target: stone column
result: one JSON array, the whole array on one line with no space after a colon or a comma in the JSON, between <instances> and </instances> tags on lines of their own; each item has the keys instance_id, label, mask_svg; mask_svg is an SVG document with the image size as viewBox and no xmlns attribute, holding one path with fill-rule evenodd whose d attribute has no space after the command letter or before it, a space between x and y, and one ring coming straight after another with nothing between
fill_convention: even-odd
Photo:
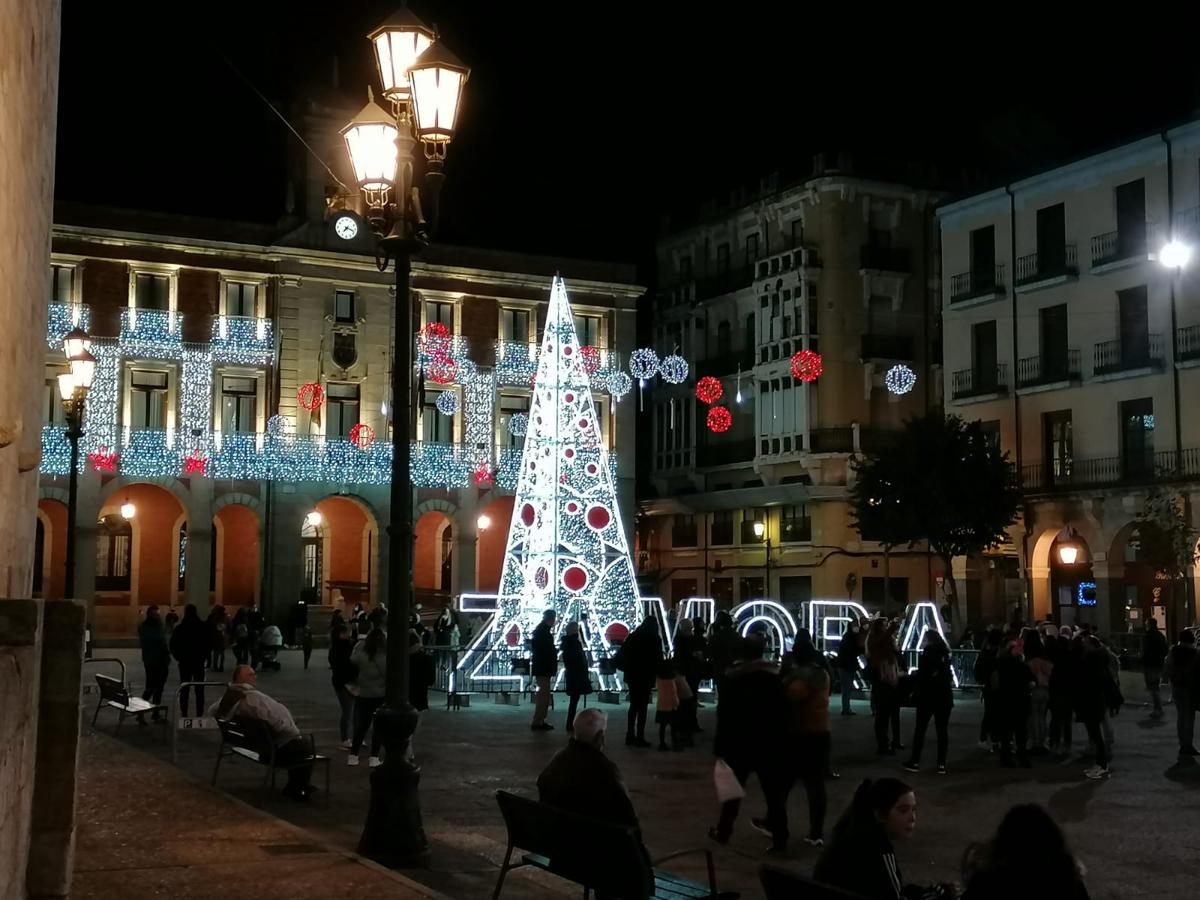
<instances>
[{"instance_id":1,"label":"stone column","mask_svg":"<svg viewBox=\"0 0 1200 900\"><path fill-rule=\"evenodd\" d=\"M206 618L210 608L209 575L215 550L212 508L213 482L208 479L193 478L191 482L188 506L188 527L186 552L185 603L194 604L201 618Z\"/></svg>"},{"instance_id":2,"label":"stone column","mask_svg":"<svg viewBox=\"0 0 1200 900\"><path fill-rule=\"evenodd\" d=\"M1118 626L1113 617L1116 612L1113 601L1114 595L1121 597L1123 580L1110 577L1108 560L1096 560L1094 557L1092 565L1093 579L1096 583L1097 605L1089 610L1081 607L1080 620L1095 623L1100 634L1107 638Z\"/></svg>"},{"instance_id":3,"label":"stone column","mask_svg":"<svg viewBox=\"0 0 1200 900\"><path fill-rule=\"evenodd\" d=\"M30 848L26 883L29 898L66 898L70 895L75 829L75 805L80 714L80 688L84 642L85 606L79 601L60 600L44 602L39 713Z\"/></svg>"},{"instance_id":4,"label":"stone column","mask_svg":"<svg viewBox=\"0 0 1200 900\"><path fill-rule=\"evenodd\" d=\"M460 491L458 498L458 511L452 524L453 532L453 552L451 570L451 593L453 598L465 591L469 592L475 590L477 573L477 547L478 543L477 522L480 510L478 492L477 488L468 488Z\"/></svg>"},{"instance_id":5,"label":"stone column","mask_svg":"<svg viewBox=\"0 0 1200 900\"><path fill-rule=\"evenodd\" d=\"M37 742L39 677L40 667L38 642L41 630L41 607L35 600L0 600L0 697L4 698L0 706L0 900L24 900L24 888L31 835L30 823L34 791L34 770Z\"/></svg>"}]
</instances>

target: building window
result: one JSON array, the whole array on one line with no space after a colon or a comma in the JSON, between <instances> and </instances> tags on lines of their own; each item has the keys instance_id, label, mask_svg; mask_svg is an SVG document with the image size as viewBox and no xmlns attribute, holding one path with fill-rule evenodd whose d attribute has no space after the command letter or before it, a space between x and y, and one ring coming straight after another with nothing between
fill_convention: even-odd
<instances>
[{"instance_id":1,"label":"building window","mask_svg":"<svg viewBox=\"0 0 1200 900\"><path fill-rule=\"evenodd\" d=\"M745 602L756 599L762 599L765 595L765 587L763 577L753 576L755 577L743 577L739 579L739 598L740 602Z\"/></svg>"},{"instance_id":2,"label":"building window","mask_svg":"<svg viewBox=\"0 0 1200 900\"><path fill-rule=\"evenodd\" d=\"M717 245L716 266L718 275L723 275L728 273L730 269L730 246L727 242Z\"/></svg>"},{"instance_id":3,"label":"building window","mask_svg":"<svg viewBox=\"0 0 1200 900\"><path fill-rule=\"evenodd\" d=\"M437 323L444 325L448 332L454 333L454 310L453 303L437 301L426 301L424 305L425 325ZM521 338L525 342L529 338Z\"/></svg>"},{"instance_id":4,"label":"building window","mask_svg":"<svg viewBox=\"0 0 1200 900\"><path fill-rule=\"evenodd\" d=\"M354 323L356 319L356 297L354 291L344 290L336 290L334 297L334 321L338 323Z\"/></svg>"},{"instance_id":5,"label":"building window","mask_svg":"<svg viewBox=\"0 0 1200 900\"><path fill-rule=\"evenodd\" d=\"M228 282L226 286L225 301L225 315L251 318L256 316L257 312L256 307L257 285L244 283Z\"/></svg>"},{"instance_id":6,"label":"building window","mask_svg":"<svg viewBox=\"0 0 1200 900\"><path fill-rule=\"evenodd\" d=\"M164 430L167 423L168 386L168 373L161 371L133 369L130 373L130 428L134 430Z\"/></svg>"},{"instance_id":7,"label":"building window","mask_svg":"<svg viewBox=\"0 0 1200 900\"><path fill-rule=\"evenodd\" d=\"M803 243L804 232L803 219L797 218L790 223L791 237L791 245L793 248L800 247Z\"/></svg>"},{"instance_id":8,"label":"building window","mask_svg":"<svg viewBox=\"0 0 1200 900\"><path fill-rule=\"evenodd\" d=\"M791 542L811 542L811 522L805 505L800 504L784 507L781 514L780 533L780 541L784 543Z\"/></svg>"},{"instance_id":9,"label":"building window","mask_svg":"<svg viewBox=\"0 0 1200 900\"><path fill-rule=\"evenodd\" d=\"M1001 441L1000 420L989 420L980 422L984 437L991 449L999 452Z\"/></svg>"},{"instance_id":10,"label":"building window","mask_svg":"<svg viewBox=\"0 0 1200 900\"><path fill-rule=\"evenodd\" d=\"M1045 460L1050 476L1056 481L1069 478L1071 474L1073 454L1072 419L1071 409L1043 413L1044 445Z\"/></svg>"},{"instance_id":11,"label":"building window","mask_svg":"<svg viewBox=\"0 0 1200 900\"><path fill-rule=\"evenodd\" d=\"M301 529L302 547L302 588L320 591L321 561L322 552L321 539L316 527L309 522L306 517Z\"/></svg>"},{"instance_id":12,"label":"building window","mask_svg":"<svg viewBox=\"0 0 1200 900\"><path fill-rule=\"evenodd\" d=\"M766 514L764 509L748 509L743 512L741 528L740 543L762 543L766 537ZM761 524L763 531L761 536L756 532L755 525Z\"/></svg>"},{"instance_id":13,"label":"building window","mask_svg":"<svg viewBox=\"0 0 1200 900\"><path fill-rule=\"evenodd\" d=\"M429 443L453 443L453 417L441 414L436 407L436 402L441 392L427 391L422 409L421 421L422 425L422 441Z\"/></svg>"},{"instance_id":14,"label":"building window","mask_svg":"<svg viewBox=\"0 0 1200 900\"><path fill-rule=\"evenodd\" d=\"M130 589L132 538L132 530L129 522L119 515L108 515L101 519L97 526L97 548L95 586L96 591L126 591Z\"/></svg>"},{"instance_id":15,"label":"building window","mask_svg":"<svg viewBox=\"0 0 1200 900\"><path fill-rule=\"evenodd\" d=\"M500 336L502 340L519 343L528 343L530 339L530 311L526 309L506 308L500 308Z\"/></svg>"},{"instance_id":16,"label":"building window","mask_svg":"<svg viewBox=\"0 0 1200 900\"><path fill-rule=\"evenodd\" d=\"M733 510L718 510L712 514L711 537L711 544L716 545L727 546L733 544Z\"/></svg>"},{"instance_id":17,"label":"building window","mask_svg":"<svg viewBox=\"0 0 1200 900\"><path fill-rule=\"evenodd\" d=\"M601 320L599 316L581 315L574 316L576 330L580 346L601 347Z\"/></svg>"},{"instance_id":18,"label":"building window","mask_svg":"<svg viewBox=\"0 0 1200 900\"><path fill-rule=\"evenodd\" d=\"M694 515L674 515L672 529L672 547L697 547L697 534L696 519Z\"/></svg>"},{"instance_id":19,"label":"building window","mask_svg":"<svg viewBox=\"0 0 1200 900\"><path fill-rule=\"evenodd\" d=\"M689 255L684 255L679 258L678 269L678 281L682 283L690 281L692 278L693 267L692 269L692 257Z\"/></svg>"},{"instance_id":20,"label":"building window","mask_svg":"<svg viewBox=\"0 0 1200 900\"><path fill-rule=\"evenodd\" d=\"M499 399L499 407L498 416L500 432L498 443L500 447L514 447L523 445L524 437L513 435L509 427L512 417L517 414L528 414L530 399L528 395L514 395L502 394Z\"/></svg>"},{"instance_id":21,"label":"building window","mask_svg":"<svg viewBox=\"0 0 1200 900\"><path fill-rule=\"evenodd\" d=\"M222 376L221 381L221 430L225 433L252 433L256 431L257 382L255 378L240 376Z\"/></svg>"},{"instance_id":22,"label":"building window","mask_svg":"<svg viewBox=\"0 0 1200 900\"><path fill-rule=\"evenodd\" d=\"M58 375L68 372L66 368L47 366L45 371L43 401L44 421L46 425L57 426L65 423L65 416L57 381Z\"/></svg>"},{"instance_id":23,"label":"building window","mask_svg":"<svg viewBox=\"0 0 1200 900\"><path fill-rule=\"evenodd\" d=\"M139 309L167 311L169 307L169 277L165 275L138 273L135 277L135 307Z\"/></svg>"},{"instance_id":24,"label":"building window","mask_svg":"<svg viewBox=\"0 0 1200 900\"><path fill-rule=\"evenodd\" d=\"M1124 476L1128 478L1146 478L1154 475L1154 439L1155 417L1153 411L1153 402L1151 397L1120 402L1120 415L1122 426L1122 467Z\"/></svg>"},{"instance_id":25,"label":"building window","mask_svg":"<svg viewBox=\"0 0 1200 900\"><path fill-rule=\"evenodd\" d=\"M360 407L359 386L354 384L332 382L327 384L327 396L328 418L325 432L327 437L348 438L353 427L359 423L359 411Z\"/></svg>"},{"instance_id":26,"label":"building window","mask_svg":"<svg viewBox=\"0 0 1200 900\"><path fill-rule=\"evenodd\" d=\"M74 278L74 267L53 265L52 270L52 286L51 303L61 305L72 305L74 296L73 286Z\"/></svg>"},{"instance_id":27,"label":"building window","mask_svg":"<svg viewBox=\"0 0 1200 900\"><path fill-rule=\"evenodd\" d=\"M753 263L759 258L760 236L758 233L750 234L746 239L746 264L749 265Z\"/></svg>"},{"instance_id":28,"label":"building window","mask_svg":"<svg viewBox=\"0 0 1200 900\"><path fill-rule=\"evenodd\" d=\"M716 334L716 355L721 357L726 356L732 353L732 341L731 326L728 320L723 320L718 323Z\"/></svg>"}]
</instances>

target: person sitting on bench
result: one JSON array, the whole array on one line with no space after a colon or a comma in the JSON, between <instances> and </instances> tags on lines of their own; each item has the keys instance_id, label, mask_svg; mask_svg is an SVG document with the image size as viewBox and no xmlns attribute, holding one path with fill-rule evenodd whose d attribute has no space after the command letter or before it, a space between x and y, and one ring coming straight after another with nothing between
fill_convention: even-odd
<instances>
[{"instance_id":1,"label":"person sitting on bench","mask_svg":"<svg viewBox=\"0 0 1200 900\"><path fill-rule=\"evenodd\" d=\"M575 717L573 736L565 747L557 753L539 776L537 782L540 801L568 812L638 829L637 816L616 765L603 751L607 726L607 714L598 708L588 708Z\"/></svg>"},{"instance_id":2,"label":"person sitting on bench","mask_svg":"<svg viewBox=\"0 0 1200 900\"><path fill-rule=\"evenodd\" d=\"M265 725L275 746L275 760L278 765L287 766L310 759L312 749L307 741L303 740L291 714L285 705L256 689L256 672L250 665L241 664L234 669L231 683L220 700L209 709L209 715L217 718L259 722ZM282 793L297 800L307 800L317 789L310 784L312 764L288 769L288 781Z\"/></svg>"}]
</instances>

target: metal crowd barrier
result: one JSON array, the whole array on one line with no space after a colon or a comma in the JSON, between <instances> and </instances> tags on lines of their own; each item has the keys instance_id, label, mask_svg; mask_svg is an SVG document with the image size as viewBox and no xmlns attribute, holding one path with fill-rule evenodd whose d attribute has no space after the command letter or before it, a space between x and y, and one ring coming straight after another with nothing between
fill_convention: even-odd
<instances>
[{"instance_id":1,"label":"metal crowd barrier","mask_svg":"<svg viewBox=\"0 0 1200 900\"><path fill-rule=\"evenodd\" d=\"M215 730L217 726L216 719L203 715L204 711L197 702L197 711L200 715L189 717L178 716L174 720L174 724L171 730L171 755L173 763L177 763L178 736L181 731ZM168 716L175 716L180 707L180 701L182 693L185 688L208 687L224 689L228 687L228 682L182 682L174 693L174 704L168 711ZM193 691L193 700L197 699Z\"/></svg>"}]
</instances>

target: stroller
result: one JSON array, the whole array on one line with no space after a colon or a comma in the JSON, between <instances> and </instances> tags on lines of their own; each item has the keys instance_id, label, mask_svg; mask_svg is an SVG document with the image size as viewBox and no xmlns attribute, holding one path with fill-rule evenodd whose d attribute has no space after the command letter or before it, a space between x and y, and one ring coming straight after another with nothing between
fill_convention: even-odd
<instances>
[{"instance_id":1,"label":"stroller","mask_svg":"<svg viewBox=\"0 0 1200 900\"><path fill-rule=\"evenodd\" d=\"M282 633L276 625L269 625L262 632L259 638L259 651L258 655L263 671L269 670L280 671L281 665L277 658L279 650L283 647Z\"/></svg>"}]
</instances>

